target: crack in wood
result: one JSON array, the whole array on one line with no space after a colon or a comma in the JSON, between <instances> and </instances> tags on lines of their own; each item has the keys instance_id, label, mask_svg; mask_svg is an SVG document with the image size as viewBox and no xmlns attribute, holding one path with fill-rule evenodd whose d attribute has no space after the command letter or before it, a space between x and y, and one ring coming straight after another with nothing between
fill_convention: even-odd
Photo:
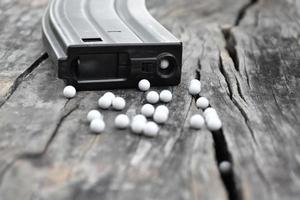
<instances>
[{"instance_id":1,"label":"crack in wood","mask_svg":"<svg viewBox=\"0 0 300 200\"><path fill-rule=\"evenodd\" d=\"M245 67L244 71L246 79L247 84L249 88L251 88L250 81L250 79L249 74L247 69Z\"/></svg>"},{"instance_id":2,"label":"crack in wood","mask_svg":"<svg viewBox=\"0 0 300 200\"><path fill-rule=\"evenodd\" d=\"M232 155L228 148L227 142L224 135L223 130L219 130L221 131L208 131L211 133L213 140L214 144L215 158L217 166L217 168L221 176L222 181L226 190L228 197L231 200L241 200L243 195L242 191L238 188L238 184L236 180L236 176L234 172ZM230 99L234 98L233 97L232 89L229 83L228 76L225 75L225 73L222 61L220 55L219 62L219 68L222 74L223 75L228 86L228 88ZM231 163L232 166L229 172L222 172L219 167L220 163L224 162L222 161L227 161ZM199 69L195 72L200 73L196 76L201 78L201 66L199 61L199 65L198 63ZM208 106L211 107L211 105Z\"/></svg>"},{"instance_id":3,"label":"crack in wood","mask_svg":"<svg viewBox=\"0 0 300 200\"><path fill-rule=\"evenodd\" d=\"M238 94L234 93L232 84L228 75L224 66L223 61L221 54L220 53L219 60L219 68L221 73L224 77L225 81L228 86L229 95L230 99L236 107L240 112L244 119L248 129L250 131L251 135L252 138L256 145L257 143L256 138L253 130L250 124L250 120L248 116L245 108L243 107L247 106L240 103L243 101L246 103L245 98L239 90L241 90L239 84L238 80L236 80L237 89L237 93ZM241 99L242 101L240 102L238 99ZM236 77L234 78L236 79Z\"/></svg>"},{"instance_id":4,"label":"crack in wood","mask_svg":"<svg viewBox=\"0 0 300 200\"><path fill-rule=\"evenodd\" d=\"M223 130L219 130L221 131L208 131L211 133L213 140L214 144L215 158L217 166L217 168L221 176L222 181L227 192L228 198L231 200L239 200L243 199L243 194L242 190L237 186L239 185L236 180L236 177L233 166L234 165L231 152L229 151L228 147L227 142L224 135ZM219 167L222 162L225 162L223 161L227 161L231 163L231 168L229 172L222 172Z\"/></svg>"},{"instance_id":5,"label":"crack in wood","mask_svg":"<svg viewBox=\"0 0 300 200\"><path fill-rule=\"evenodd\" d=\"M258 0L251 0L240 9L234 24L236 25L234 26L238 26L245 16L246 13L248 9L252 7L257 3L260 1Z\"/></svg>"},{"instance_id":6,"label":"crack in wood","mask_svg":"<svg viewBox=\"0 0 300 200\"><path fill-rule=\"evenodd\" d=\"M198 59L198 63L196 64L198 64L198 68L195 70L196 74L196 79L201 80L201 71L202 67L201 64L200 59Z\"/></svg>"},{"instance_id":7,"label":"crack in wood","mask_svg":"<svg viewBox=\"0 0 300 200\"><path fill-rule=\"evenodd\" d=\"M237 85L237 90L239 95L245 103L247 103L246 99L244 95L239 81L237 77L235 77Z\"/></svg>"},{"instance_id":8,"label":"crack in wood","mask_svg":"<svg viewBox=\"0 0 300 200\"><path fill-rule=\"evenodd\" d=\"M231 57L234 64L235 69L239 72L240 70L239 62L237 52L236 45L236 41L232 33L231 32L231 28L227 29L221 29L222 32L224 37L225 43L226 43L225 48L227 51L230 57Z\"/></svg>"},{"instance_id":9,"label":"crack in wood","mask_svg":"<svg viewBox=\"0 0 300 200\"><path fill-rule=\"evenodd\" d=\"M227 142L224 135L223 130L219 130L221 131L213 131L211 132L213 139L214 143L215 153L216 162L218 166L217 167L221 176L222 180L227 192L228 196L230 200L238 200L242 199L242 191L239 187L238 189L238 184L236 181L236 177L234 172L232 155L228 148ZM231 164L231 168L229 172L222 172L219 167L220 164L225 161L229 161Z\"/></svg>"},{"instance_id":10,"label":"crack in wood","mask_svg":"<svg viewBox=\"0 0 300 200\"><path fill-rule=\"evenodd\" d=\"M45 154L47 151L49 147L55 138L57 134L59 129L63 123L65 119L69 116L75 111L79 108L79 103L81 99L76 102L75 101L75 105L72 105L71 108L67 108L67 104L63 109L63 111L61 116L55 128L46 144L44 149L42 153L43 154ZM71 102L73 100L71 100L67 102Z\"/></svg>"},{"instance_id":11,"label":"crack in wood","mask_svg":"<svg viewBox=\"0 0 300 200\"><path fill-rule=\"evenodd\" d=\"M42 151L38 152L30 153L23 153L18 155L17 158L18 159L27 159L25 160L37 159L41 158L48 150L50 146L54 140L61 126L67 117L69 116L75 111L79 108L79 103L81 99L79 100L78 100L69 108L67 107L70 101L71 103L72 101L73 100L68 100L63 109L61 116L58 121L45 146Z\"/></svg>"},{"instance_id":12,"label":"crack in wood","mask_svg":"<svg viewBox=\"0 0 300 200\"><path fill-rule=\"evenodd\" d=\"M227 93L231 100L233 99L233 94L232 87L230 83L229 78L226 74L223 64L222 57L221 58L221 53L219 53L219 69L224 78L226 83L228 87L227 86L228 90Z\"/></svg>"},{"instance_id":13,"label":"crack in wood","mask_svg":"<svg viewBox=\"0 0 300 200\"><path fill-rule=\"evenodd\" d=\"M13 83L13 84L9 90L8 94L5 96L3 101L1 102L0 103L0 108L8 101L13 94L17 89L20 84L21 84L24 79L25 78L29 75L44 61L48 58L48 54L47 53L43 53L38 59L34 61L34 63L30 66L22 73L17 77Z\"/></svg>"},{"instance_id":14,"label":"crack in wood","mask_svg":"<svg viewBox=\"0 0 300 200\"><path fill-rule=\"evenodd\" d=\"M255 144L257 144L257 142L255 134L253 129L252 128L251 123L250 125L250 120L247 114L247 113L242 106L238 103L236 99L233 98L232 101L233 103L237 108L240 112L244 119L247 127L251 134L251 136Z\"/></svg>"},{"instance_id":15,"label":"crack in wood","mask_svg":"<svg viewBox=\"0 0 300 200\"><path fill-rule=\"evenodd\" d=\"M241 69L239 61L239 57L238 52L236 46L237 44L236 39L233 33L232 32L232 26L231 28L224 29L226 28L221 29L221 31L223 35L225 43L225 49L231 59L233 63L233 65L237 72L240 72ZM248 86L250 87L250 83L248 71L247 72L246 66L244 69L246 81ZM241 88L239 84L238 85L237 84L238 88L241 92ZM246 99L241 95L241 96L245 101L246 103ZM237 79L237 83L239 83L238 81ZM241 93L242 94L242 91Z\"/></svg>"},{"instance_id":16,"label":"crack in wood","mask_svg":"<svg viewBox=\"0 0 300 200\"><path fill-rule=\"evenodd\" d=\"M40 159L45 155L49 148L52 143L65 119L69 116L76 110L79 108L79 103L81 99L72 104L70 108L68 108L68 104L73 100L67 100L65 105L64 105L62 113L54 130L51 135L42 151L38 152L34 152L22 153L16 155L10 163L8 163L6 167L1 171L0 176L0 185L1 185L3 178L8 171L12 168L17 161L22 160L34 161Z\"/></svg>"},{"instance_id":17,"label":"crack in wood","mask_svg":"<svg viewBox=\"0 0 300 200\"><path fill-rule=\"evenodd\" d=\"M244 107L247 106L242 104L241 104L238 99L241 99L245 103L247 104L246 98L243 94L240 83L237 77L235 75L235 80L237 88L237 93L234 92L232 84L223 63L224 61L220 52L219 61L219 68L222 75L223 75L228 86L229 94L230 99L240 112L244 118L247 127L251 134L251 136L255 144L257 144L256 138L253 130L250 124L250 120ZM225 47L225 51L229 53L228 54L233 63L234 66L237 71L239 70L239 63L238 56L236 48L236 41L231 31L231 28L228 29L222 29L221 31L224 37L224 40L226 44ZM247 75L246 77L248 86L250 85L249 77Z\"/></svg>"},{"instance_id":18,"label":"crack in wood","mask_svg":"<svg viewBox=\"0 0 300 200\"><path fill-rule=\"evenodd\" d=\"M198 66L196 70L195 68L195 79L199 80L200 82L201 78L201 68L202 68L201 64L200 59L198 59L197 66ZM202 96L198 94L193 96L192 95L192 100L191 102L194 100L196 104L197 99L201 97ZM190 106L192 105L191 103Z\"/></svg>"}]
</instances>

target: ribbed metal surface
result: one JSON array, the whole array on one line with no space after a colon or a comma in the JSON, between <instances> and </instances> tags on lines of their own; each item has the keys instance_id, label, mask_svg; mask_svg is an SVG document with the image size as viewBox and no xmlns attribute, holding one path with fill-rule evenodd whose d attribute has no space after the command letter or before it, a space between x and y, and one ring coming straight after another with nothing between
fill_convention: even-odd
<instances>
[{"instance_id":1,"label":"ribbed metal surface","mask_svg":"<svg viewBox=\"0 0 300 200\"><path fill-rule=\"evenodd\" d=\"M150 15L145 6L145 0L62 0L52 0L50 3L47 16L49 21L44 23L45 32L50 31L52 35L57 37L60 42L61 48L65 49L70 46L75 45L95 45L117 43L121 44L156 43L168 43L179 42L176 38ZM101 38L101 42L97 41L87 44L81 40L85 38Z\"/></svg>"}]
</instances>

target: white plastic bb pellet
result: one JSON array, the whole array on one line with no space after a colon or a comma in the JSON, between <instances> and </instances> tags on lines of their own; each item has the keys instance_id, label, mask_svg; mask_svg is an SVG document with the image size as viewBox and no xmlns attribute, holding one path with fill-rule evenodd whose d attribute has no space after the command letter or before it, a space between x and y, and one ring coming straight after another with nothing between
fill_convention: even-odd
<instances>
[{"instance_id":1,"label":"white plastic bb pellet","mask_svg":"<svg viewBox=\"0 0 300 200\"><path fill-rule=\"evenodd\" d=\"M222 173L229 173L231 170L232 166L230 162L228 161L223 161L219 164L219 168Z\"/></svg>"},{"instance_id":2,"label":"white plastic bb pellet","mask_svg":"<svg viewBox=\"0 0 300 200\"><path fill-rule=\"evenodd\" d=\"M197 99L199 100L196 101L196 105L198 108L205 109L209 106L209 100L205 97L201 97Z\"/></svg>"},{"instance_id":3,"label":"white plastic bb pellet","mask_svg":"<svg viewBox=\"0 0 300 200\"><path fill-rule=\"evenodd\" d=\"M205 108L204 115L204 119L205 117L206 124L209 130L214 131L220 130L222 127L222 123L218 115L216 110L213 108L207 108L206 110Z\"/></svg>"},{"instance_id":4,"label":"white plastic bb pellet","mask_svg":"<svg viewBox=\"0 0 300 200\"><path fill-rule=\"evenodd\" d=\"M147 119L144 115L138 114L139 115L135 115L132 120L134 123L134 121L138 121L144 123L148 122L147 121Z\"/></svg>"},{"instance_id":5,"label":"white plastic bb pellet","mask_svg":"<svg viewBox=\"0 0 300 200\"><path fill-rule=\"evenodd\" d=\"M158 103L159 99L159 94L158 93L154 91L149 91L151 92L147 93L146 98L147 102L152 103L150 104L154 104Z\"/></svg>"},{"instance_id":6,"label":"white plastic bb pellet","mask_svg":"<svg viewBox=\"0 0 300 200\"><path fill-rule=\"evenodd\" d=\"M95 133L100 133L104 131L105 129L105 124L103 120L101 119L94 119L90 124L90 130Z\"/></svg>"},{"instance_id":7,"label":"white plastic bb pellet","mask_svg":"<svg viewBox=\"0 0 300 200\"><path fill-rule=\"evenodd\" d=\"M155 112L159 112L164 113L167 115L169 115L169 111L168 107L164 105L161 105L157 107L155 111Z\"/></svg>"},{"instance_id":8,"label":"white plastic bb pellet","mask_svg":"<svg viewBox=\"0 0 300 200\"><path fill-rule=\"evenodd\" d=\"M112 101L117 97L111 92L107 92L102 96L108 96L111 100Z\"/></svg>"},{"instance_id":9,"label":"white plastic bb pellet","mask_svg":"<svg viewBox=\"0 0 300 200\"><path fill-rule=\"evenodd\" d=\"M157 123L159 124L163 124L167 122L169 115L169 111L167 107L163 105L157 107L153 116L153 120Z\"/></svg>"},{"instance_id":10,"label":"white plastic bb pellet","mask_svg":"<svg viewBox=\"0 0 300 200\"><path fill-rule=\"evenodd\" d=\"M194 129L199 129L203 128L205 124L205 120L204 119L200 114L195 114L197 115L193 115L190 119L190 127Z\"/></svg>"},{"instance_id":11,"label":"white plastic bb pellet","mask_svg":"<svg viewBox=\"0 0 300 200\"><path fill-rule=\"evenodd\" d=\"M144 92L149 90L151 85L149 81L147 79L143 79L139 81L138 86L141 91L145 91Z\"/></svg>"},{"instance_id":12,"label":"white plastic bb pellet","mask_svg":"<svg viewBox=\"0 0 300 200\"><path fill-rule=\"evenodd\" d=\"M160 101L166 103L167 103L171 102L173 97L172 93L168 90L165 90L161 91L161 92L159 96L160 96Z\"/></svg>"},{"instance_id":13,"label":"white plastic bb pellet","mask_svg":"<svg viewBox=\"0 0 300 200\"><path fill-rule=\"evenodd\" d=\"M152 117L155 111L155 109L153 105L149 104L144 104L146 105L143 105L141 109L141 113L146 117Z\"/></svg>"},{"instance_id":14,"label":"white plastic bb pellet","mask_svg":"<svg viewBox=\"0 0 300 200\"><path fill-rule=\"evenodd\" d=\"M143 130L143 134L146 136L151 137L156 137L158 135L159 131L159 126L154 122L147 122L144 126Z\"/></svg>"},{"instance_id":15,"label":"white plastic bb pellet","mask_svg":"<svg viewBox=\"0 0 300 200\"><path fill-rule=\"evenodd\" d=\"M209 130L213 131L217 131L221 129L222 127L222 123L219 117L213 116L215 117L210 117L206 118L206 123Z\"/></svg>"},{"instance_id":16,"label":"white plastic bb pellet","mask_svg":"<svg viewBox=\"0 0 300 200\"><path fill-rule=\"evenodd\" d=\"M127 129L125 128L129 127L130 123L130 120L128 116L124 114L122 114L118 115L115 119L114 124L115 122L115 127L116 127L120 129Z\"/></svg>"},{"instance_id":17,"label":"white plastic bb pellet","mask_svg":"<svg viewBox=\"0 0 300 200\"><path fill-rule=\"evenodd\" d=\"M116 110L123 110L125 108L126 104L126 102L124 98L120 97L116 97L112 102L112 107Z\"/></svg>"},{"instance_id":18,"label":"white plastic bb pellet","mask_svg":"<svg viewBox=\"0 0 300 200\"><path fill-rule=\"evenodd\" d=\"M215 120L220 118L219 117L218 115L214 113L211 113L209 114L204 117L207 124L208 120L209 121Z\"/></svg>"},{"instance_id":19,"label":"white plastic bb pellet","mask_svg":"<svg viewBox=\"0 0 300 200\"><path fill-rule=\"evenodd\" d=\"M87 120L90 122L95 119L102 119L103 121L103 117L101 113L97 110L91 110L87 115Z\"/></svg>"},{"instance_id":20,"label":"white plastic bb pellet","mask_svg":"<svg viewBox=\"0 0 300 200\"><path fill-rule=\"evenodd\" d=\"M131 124L131 130L133 133L140 134L142 133L144 128L145 124L141 123L137 121L133 121Z\"/></svg>"},{"instance_id":21,"label":"white plastic bb pellet","mask_svg":"<svg viewBox=\"0 0 300 200\"><path fill-rule=\"evenodd\" d=\"M167 122L168 118L168 115L167 115L163 113L155 112L153 118L154 121L159 124L163 124Z\"/></svg>"},{"instance_id":22,"label":"white plastic bb pellet","mask_svg":"<svg viewBox=\"0 0 300 200\"><path fill-rule=\"evenodd\" d=\"M140 134L142 133L145 126L147 122L147 118L146 120L145 116L141 115L138 115L134 117L131 124L131 129L133 133Z\"/></svg>"},{"instance_id":23,"label":"white plastic bb pellet","mask_svg":"<svg viewBox=\"0 0 300 200\"><path fill-rule=\"evenodd\" d=\"M200 80L196 79L193 79L189 82L192 84L199 84L200 82L200 86L201 84Z\"/></svg>"},{"instance_id":24,"label":"white plastic bb pellet","mask_svg":"<svg viewBox=\"0 0 300 200\"><path fill-rule=\"evenodd\" d=\"M103 96L99 98L98 103L99 107L103 109L107 109L111 107L112 103L112 102L111 98L107 95L105 96Z\"/></svg>"},{"instance_id":25,"label":"white plastic bb pellet","mask_svg":"<svg viewBox=\"0 0 300 200\"><path fill-rule=\"evenodd\" d=\"M219 116L218 115L215 109L210 107L210 108L205 109L204 113L203 114L206 119L208 116L213 116L211 115L215 116Z\"/></svg>"},{"instance_id":26,"label":"white plastic bb pellet","mask_svg":"<svg viewBox=\"0 0 300 200\"><path fill-rule=\"evenodd\" d=\"M189 93L192 95L198 95L201 91L201 82L199 80L195 79L194 79L190 82L189 89Z\"/></svg>"},{"instance_id":27,"label":"white plastic bb pellet","mask_svg":"<svg viewBox=\"0 0 300 200\"><path fill-rule=\"evenodd\" d=\"M167 69L168 68L170 64L168 60L164 59L162 60L161 61L160 68L163 69Z\"/></svg>"},{"instance_id":28,"label":"white plastic bb pellet","mask_svg":"<svg viewBox=\"0 0 300 200\"><path fill-rule=\"evenodd\" d=\"M71 99L69 98L74 98L76 95L76 91L75 87L68 85L70 86L66 86L63 91L63 94L65 97Z\"/></svg>"}]
</instances>

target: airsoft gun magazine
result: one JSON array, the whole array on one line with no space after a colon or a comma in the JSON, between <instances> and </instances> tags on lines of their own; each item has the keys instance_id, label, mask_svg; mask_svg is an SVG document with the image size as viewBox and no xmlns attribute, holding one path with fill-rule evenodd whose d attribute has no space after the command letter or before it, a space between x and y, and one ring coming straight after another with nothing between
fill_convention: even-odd
<instances>
[{"instance_id":1,"label":"airsoft gun magazine","mask_svg":"<svg viewBox=\"0 0 300 200\"><path fill-rule=\"evenodd\" d=\"M155 86L165 86L176 85L180 83L182 62L182 43L177 39L166 29L151 16L145 6L145 0L51 0L43 19L43 40L45 48L51 59L58 68L58 77L80 90L91 90L135 87L140 80L146 78Z\"/></svg>"}]
</instances>

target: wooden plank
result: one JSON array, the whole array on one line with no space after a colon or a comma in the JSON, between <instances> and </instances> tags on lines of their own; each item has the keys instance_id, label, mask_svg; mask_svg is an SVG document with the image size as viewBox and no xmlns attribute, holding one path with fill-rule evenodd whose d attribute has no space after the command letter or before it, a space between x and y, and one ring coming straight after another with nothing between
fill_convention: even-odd
<instances>
[{"instance_id":1,"label":"wooden plank","mask_svg":"<svg viewBox=\"0 0 300 200\"><path fill-rule=\"evenodd\" d=\"M71 114L61 126L54 141L42 158L19 160L4 176L0 194L8 199L16 198L18 194L11 194L7 188L16 187L13 180L18 180L22 177L28 176L28 171L36 172L27 181L22 180L23 185L30 185L29 182L35 182L32 186L25 187L21 194L27 196L34 194L35 198L52 199L77 199L163 199L189 199L193 198L218 199L226 199L226 194L220 181L215 164L211 135L205 130L199 132L189 130L187 126L175 129L172 120L163 130L163 135L158 138L150 139L136 136L125 131L116 131L109 122L107 132L97 136L87 133L87 124L77 116L85 116L87 109L93 106L85 104L96 100L98 95L94 94L85 94L85 99L76 111ZM109 121L115 117L117 112L106 112L104 120ZM135 102L128 108L128 114L134 113L136 107ZM173 119L179 117L174 114L171 115ZM177 123L183 122L185 118L181 118ZM190 105L186 105L184 110L188 110ZM168 128L175 131L169 133ZM190 109L190 114L196 111ZM140 92L133 91L133 95ZM180 115L186 115L185 111Z\"/></svg>"},{"instance_id":2,"label":"wooden plank","mask_svg":"<svg viewBox=\"0 0 300 200\"><path fill-rule=\"evenodd\" d=\"M151 139L136 136L126 131L116 131L112 124L117 112L104 111L108 128L103 135L91 135L84 119L88 110L96 107L96 100L103 92L82 92L74 99L68 102L61 97L62 82L57 80L51 62L46 62L33 71L19 86L0 110L1 129L6 131L1 136L1 178L0 195L6 199L100 199L227 199L226 192L232 200L240 194L229 195L240 191L243 199L299 199L299 140L297 134L300 130L299 123L299 74L297 53L299 48L297 36L298 26L297 2L263 1L257 4L244 1L179 1L162 1L154 0L148 2L152 13L184 42L184 56L183 83L178 87L172 88L175 98L173 103L169 105L173 112L170 121L163 129L159 138ZM233 160L235 177L231 177L237 187L235 192L226 182L227 192L222 184L216 164L214 152L221 148L206 129L196 132L189 130L186 123L187 116L196 112L192 99L186 92L187 83L191 78L199 75L204 86L202 95L209 97L213 106L217 108L224 123L224 129L221 135L225 137L230 155ZM135 90L118 90L114 93L125 97L128 101L127 113L132 116L142 105L143 94ZM18 193L10 192L17 188L21 188ZM24 130L21 139L19 130ZM45 112L49 118L44 118Z\"/></svg>"},{"instance_id":3,"label":"wooden plank","mask_svg":"<svg viewBox=\"0 0 300 200\"><path fill-rule=\"evenodd\" d=\"M26 77L11 97L0 109L0 131L1 129L0 140L1 158L0 167L1 171L6 168L7 164L14 160L16 156L25 152L32 152L39 153L43 152L46 147L49 140L56 130L62 117L68 114L69 110L65 106L67 102L63 97L61 93L61 88L63 88L63 82L56 78L56 74L49 61L48 61L33 72L30 76Z\"/></svg>"},{"instance_id":4,"label":"wooden plank","mask_svg":"<svg viewBox=\"0 0 300 200\"><path fill-rule=\"evenodd\" d=\"M15 89L26 75L30 73L40 62L34 62L40 57L45 59L45 54L43 57L43 49L40 42L41 34L41 17L47 2L46 0L35 1L13 0L9 1L0 1L0 36L0 90L0 108L2 105Z\"/></svg>"},{"instance_id":5,"label":"wooden plank","mask_svg":"<svg viewBox=\"0 0 300 200\"><path fill-rule=\"evenodd\" d=\"M193 196L211 199L226 199L226 194L223 187L215 163L211 134L205 131L191 133L187 127L182 127L190 110L191 97L185 95L187 84L183 84L178 88L174 89L175 97L174 101L179 103L170 105L179 111L173 113L169 124L163 128L162 136L153 140L137 136L125 131L116 131L113 127L113 120L117 113L110 111L103 112L108 126L104 134L97 136L89 133L87 124L84 119L88 110L96 107L96 100L104 92L82 92L74 101L79 103L75 110L61 123L49 148L43 154L27 153L11 165L3 175L0 190L0 195L8 199L24 198L63 199L92 199L107 198L116 199L137 199L144 198L189 199ZM52 66L47 62L32 73L29 77L33 80L24 81L10 99L2 108L3 112L9 113L7 109L11 102L19 102L18 94L24 92L24 85L34 85L38 87L44 87L42 81L49 83L51 79L55 79ZM38 111L39 119L38 124L44 124L38 128L44 128L38 132L41 138L34 137L34 142L39 142L38 146L45 147L44 138L54 135L52 126L59 124L39 115L45 113L60 121L61 117L55 107L48 111L46 107ZM128 99L128 114L133 115L141 105L141 100L144 94L134 90L122 90L113 92ZM46 88L42 90L33 90L33 93L43 91L37 94L38 98L33 101L34 107L40 98L51 101L50 94L55 95L58 100L55 105L62 108L66 103L57 92ZM185 74L185 79L194 76L194 72L197 67L197 54L192 54L193 59L185 63L192 68ZM21 147L33 137L30 131L26 131L28 136L22 138ZM50 88L55 87L59 93L63 87L56 83L48 84ZM25 151L31 152L34 145L30 143ZM23 188L14 193L10 191L20 187ZM213 186L214 192L205 192ZM33 113L32 121L37 119ZM12 122L16 115L8 120ZM0 140L10 141L6 137ZM42 78L36 77L50 74ZM186 100L182 102L182 94ZM177 193L181 187L183 192ZM25 126L32 127L28 122ZM191 145L194 149L186 148ZM52 134L48 134L49 128ZM175 184L169 184L171 180ZM5 127L9 122L4 123ZM179 173L175 177L174 173Z\"/></svg>"},{"instance_id":6,"label":"wooden plank","mask_svg":"<svg viewBox=\"0 0 300 200\"><path fill-rule=\"evenodd\" d=\"M230 29L223 29L224 40L213 41L207 36L207 47L214 47L219 48L220 54L204 53L201 59L201 80L206 84L203 94L209 97L213 106L217 108L224 122L224 134L228 142L234 163L234 169L238 177L244 199L298 199L300 194L299 185L300 170L299 163L299 136L300 126L299 121L300 113L299 104L300 100L299 83L299 62L297 57L299 49L298 35L299 29L299 17L298 13L299 3L295 1L284 2L280 1L260 1L259 3L249 6L243 18L239 19L238 26Z\"/></svg>"}]
</instances>

